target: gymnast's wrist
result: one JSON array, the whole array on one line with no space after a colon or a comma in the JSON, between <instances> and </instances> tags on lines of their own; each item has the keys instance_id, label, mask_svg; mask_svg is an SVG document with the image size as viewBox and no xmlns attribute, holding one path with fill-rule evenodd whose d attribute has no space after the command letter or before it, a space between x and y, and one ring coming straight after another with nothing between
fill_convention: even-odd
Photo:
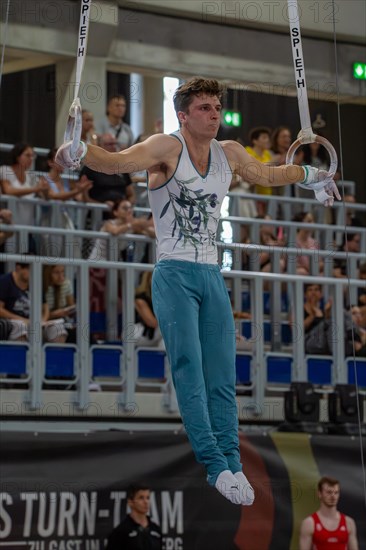
<instances>
[{"instance_id":1,"label":"gymnast's wrist","mask_svg":"<svg viewBox=\"0 0 366 550\"><path fill-rule=\"evenodd\" d=\"M298 183L305 184L306 185L309 174L309 170L308 166L304 165L302 165L301 168L303 169L304 173L304 178Z\"/></svg>"}]
</instances>

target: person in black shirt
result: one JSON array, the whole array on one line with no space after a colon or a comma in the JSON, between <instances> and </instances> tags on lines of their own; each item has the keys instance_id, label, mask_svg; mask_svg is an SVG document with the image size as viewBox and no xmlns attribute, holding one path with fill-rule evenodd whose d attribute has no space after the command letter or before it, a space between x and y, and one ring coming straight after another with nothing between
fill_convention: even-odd
<instances>
[{"instance_id":1,"label":"person in black shirt","mask_svg":"<svg viewBox=\"0 0 366 550\"><path fill-rule=\"evenodd\" d=\"M162 550L162 536L160 528L157 524L150 520L148 515L150 504L150 489L144 485L138 484L131 484L127 490L127 502L131 510L130 514L113 530L108 539L106 550Z\"/></svg>"},{"instance_id":2,"label":"person in black shirt","mask_svg":"<svg viewBox=\"0 0 366 550\"><path fill-rule=\"evenodd\" d=\"M331 336L331 329L329 321L332 302L329 300L323 307L321 303L322 299L322 292L320 284L304 284L304 345L306 354L315 354L326 355L331 354L329 340Z\"/></svg>"},{"instance_id":3,"label":"person in black shirt","mask_svg":"<svg viewBox=\"0 0 366 550\"><path fill-rule=\"evenodd\" d=\"M111 203L117 200L126 199L133 203L135 202L135 193L133 188L131 179L129 174L106 174L101 172L96 168L96 171L90 167L84 166L80 173L80 178L84 175L93 182L93 186L89 192L89 196L92 201L99 202L104 202ZM108 134L104 134L99 137L99 145L108 152L116 152L116 146L117 142L115 136Z\"/></svg>"}]
</instances>

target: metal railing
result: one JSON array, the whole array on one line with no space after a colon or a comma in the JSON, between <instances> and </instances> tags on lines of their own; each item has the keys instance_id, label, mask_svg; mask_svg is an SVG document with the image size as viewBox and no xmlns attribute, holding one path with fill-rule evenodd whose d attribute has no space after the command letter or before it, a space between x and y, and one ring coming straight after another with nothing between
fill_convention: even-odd
<instances>
[{"instance_id":1,"label":"metal railing","mask_svg":"<svg viewBox=\"0 0 366 550\"><path fill-rule=\"evenodd\" d=\"M348 382L345 366L344 328L344 313L343 306L344 292L348 285L348 280L325 277L310 277L290 275L239 271L233 270L222 274L228 282L249 282L252 314L251 323L257 334L252 340L253 356L251 370L252 394L250 398L243 397L244 406L252 408L254 402L257 410L264 410L267 388L265 354L266 349L263 337L263 300L265 283L287 284L292 290L292 326L296 335L292 343L293 366L291 379L295 381L303 381L307 379L303 332L303 283L318 283L327 287L333 299L332 320L335 328L333 353L332 384ZM122 281L121 285L123 309L123 335L134 326L134 296L136 273L153 269L154 265L101 261L95 262L78 259L62 258L62 264L74 268L76 276L77 313L76 333L77 359L77 379L73 381L75 389L66 393L63 400L70 400L74 411L83 411L91 399L89 385L91 377L90 330L89 319L89 268L100 268L119 272ZM42 265L55 263L53 258L35 256L27 256L27 260L31 265L30 292L32 297L31 304L29 343L30 364L28 373L28 389L21 394L21 401L28 411L40 410L46 400L53 400L49 391L43 389L44 375L43 347L41 337ZM136 392L136 365L135 342L132 338L123 338L123 345L121 385L116 393L108 395L108 409L113 401L122 415L128 415L133 403L143 405L146 395ZM12 262L24 261L24 256L17 254L9 254L6 259ZM350 279L349 284L351 289L360 287L360 281ZM11 384L11 379L3 378L3 385ZM272 322L277 324L280 320L272 318ZM164 415L163 406L159 415Z\"/></svg>"}]
</instances>

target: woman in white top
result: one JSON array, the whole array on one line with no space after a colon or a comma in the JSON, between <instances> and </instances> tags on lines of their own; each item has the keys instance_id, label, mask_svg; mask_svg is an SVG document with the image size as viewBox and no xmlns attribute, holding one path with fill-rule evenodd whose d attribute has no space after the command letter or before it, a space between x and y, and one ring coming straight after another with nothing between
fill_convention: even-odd
<instances>
[{"instance_id":1,"label":"woman in white top","mask_svg":"<svg viewBox=\"0 0 366 550\"><path fill-rule=\"evenodd\" d=\"M88 190L92 187L93 183L85 176L82 176L80 180L74 182L62 177L64 168L55 162L55 156L58 148L52 148L47 155L47 163L49 168L48 173L40 178L40 181L46 181L49 187L48 197L50 200L65 201L74 199L80 201L89 202ZM69 212L66 207L62 207L61 211L62 215L62 220L51 219L51 210L46 206L43 218L43 224L47 226L59 226L71 230L76 229L72 220L74 214Z\"/></svg>"},{"instance_id":2,"label":"woman in white top","mask_svg":"<svg viewBox=\"0 0 366 550\"><path fill-rule=\"evenodd\" d=\"M38 196L46 199L49 188L47 181L36 181L35 175L29 172L35 155L32 147L26 143L16 143L11 152L11 164L8 166L5 165L0 167L0 184L2 192L6 195L29 199ZM13 216L14 223L25 225L34 225L35 221L34 206L30 204L28 205L22 202L17 205L17 209Z\"/></svg>"}]
</instances>

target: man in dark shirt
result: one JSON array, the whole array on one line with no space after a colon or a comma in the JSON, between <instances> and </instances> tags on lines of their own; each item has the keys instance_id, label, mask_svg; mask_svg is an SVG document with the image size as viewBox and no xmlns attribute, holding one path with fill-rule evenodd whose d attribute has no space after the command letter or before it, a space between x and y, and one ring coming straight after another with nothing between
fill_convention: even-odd
<instances>
[{"instance_id":1,"label":"man in dark shirt","mask_svg":"<svg viewBox=\"0 0 366 550\"><path fill-rule=\"evenodd\" d=\"M150 504L150 491L145 485L133 484L127 488L127 502L131 510L130 514L128 514L121 524L114 529L108 539L106 550L161 550L162 546L162 539L160 527L150 520L148 516Z\"/></svg>"},{"instance_id":2,"label":"man in dark shirt","mask_svg":"<svg viewBox=\"0 0 366 550\"><path fill-rule=\"evenodd\" d=\"M93 182L93 186L89 192L89 196L93 201L100 202L108 202L110 203L120 199L126 199L133 203L135 199L135 194L129 174L106 174L86 166L84 166L80 172L80 176L85 175ZM99 145L104 149L110 152L116 152L117 150L116 146L117 144L116 138L110 134L104 134L99 137Z\"/></svg>"},{"instance_id":3,"label":"man in dark shirt","mask_svg":"<svg viewBox=\"0 0 366 550\"><path fill-rule=\"evenodd\" d=\"M30 269L30 265L26 263L17 262L15 266L15 270L6 274L0 276L0 319L3 319L10 323L11 327L10 333L8 336L9 340L18 341L23 341L28 339L28 333L30 320L31 298L29 289ZM49 308L44 296L41 296L42 302L42 309L41 320L43 336L44 340L55 343L64 343L66 339L67 333L62 319L49 321Z\"/></svg>"}]
</instances>

